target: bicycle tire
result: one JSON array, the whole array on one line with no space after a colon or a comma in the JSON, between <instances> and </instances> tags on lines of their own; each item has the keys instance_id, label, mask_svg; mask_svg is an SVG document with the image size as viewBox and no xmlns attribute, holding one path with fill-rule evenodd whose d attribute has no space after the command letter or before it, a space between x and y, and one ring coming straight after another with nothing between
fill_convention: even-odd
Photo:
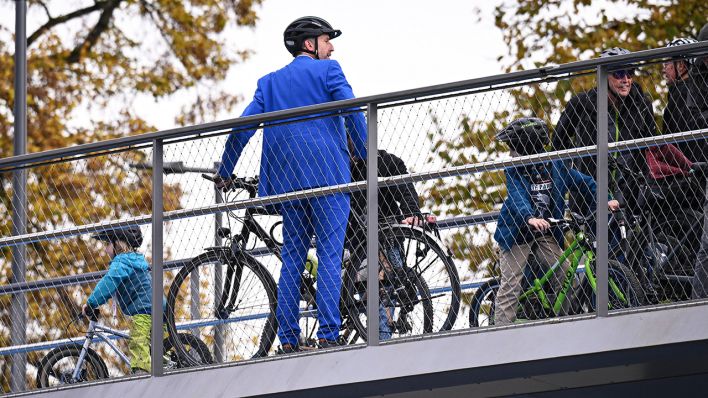
<instances>
[{"instance_id":1,"label":"bicycle tire","mask_svg":"<svg viewBox=\"0 0 708 398\"><path fill-rule=\"evenodd\" d=\"M274 342L277 326L275 311L277 303L275 282L266 268L251 256L244 253L233 254L225 249L221 251L209 251L196 257L180 269L170 287L167 299L167 325L171 342L180 358L187 366L196 366L201 364L189 356L182 342L178 341L177 323L197 322L195 326L189 330L204 341L214 344L213 351L215 362L229 362L263 357L268 354ZM188 287L193 272L198 272L205 274L212 290L205 294L200 292L196 308L192 306L193 302ZM225 286L228 279L224 275L230 267L242 273L238 281L232 280L230 286ZM233 298L234 308L224 309L222 301L231 299L238 282L237 296ZM216 297L216 276L221 276L218 287L222 293ZM229 295L223 295L225 287L229 289ZM221 337L221 343L217 344L217 336ZM198 319L194 319L193 313L198 313ZM223 348L216 347L223 344Z\"/></svg>"},{"instance_id":2,"label":"bicycle tire","mask_svg":"<svg viewBox=\"0 0 708 398\"><path fill-rule=\"evenodd\" d=\"M456 268L449 254L438 244L437 240L433 238L420 229L403 226L392 226L387 233L395 240L401 243L404 267L410 269L416 276L412 279L421 299L423 314L416 316L418 326L415 333L411 330L402 334L394 332L393 337L420 333L428 333L449 330L453 327L459 310L461 293L459 279ZM347 308L348 313L362 339L366 339L366 282L356 282L358 270L351 266L345 274L345 280L343 285L345 294L344 304ZM406 311L403 315L409 315L412 311ZM398 317L402 322L406 319Z\"/></svg>"},{"instance_id":3,"label":"bicycle tire","mask_svg":"<svg viewBox=\"0 0 708 398\"><path fill-rule=\"evenodd\" d=\"M663 233L667 236L677 239L681 244L681 255L688 258L695 258L700 246L700 242L702 234L702 224L703 216L701 212L691 209L682 209L680 214L673 214L668 217L656 218L655 224L652 228L657 235Z\"/></svg>"},{"instance_id":4,"label":"bicycle tire","mask_svg":"<svg viewBox=\"0 0 708 398\"><path fill-rule=\"evenodd\" d=\"M392 299L392 310L391 321L395 326L391 333L391 338L428 334L434 331L434 323L433 306L427 284L414 272L409 269L405 269L407 276L399 279L400 285L407 284L401 299ZM359 332L359 336L362 340L367 341L367 315L366 280L349 286L347 292L354 292L349 299L352 304L347 307L348 315L354 325L354 329ZM348 275L347 280L355 280L356 276ZM352 266L348 272L356 272ZM384 299L380 296L380 303ZM386 293L379 292L383 294L386 298ZM380 318L380 322L385 321Z\"/></svg>"},{"instance_id":5,"label":"bicycle tire","mask_svg":"<svg viewBox=\"0 0 708 398\"><path fill-rule=\"evenodd\" d=\"M82 349L81 345L76 344L53 348L39 363L36 379L36 384L38 388L43 388L66 384L73 384L70 379L75 368ZM98 380L108 378L108 371L105 363L93 349L88 348L86 356L84 360L79 382ZM66 364L60 363L64 360L70 358L75 359ZM52 375L57 384L52 383Z\"/></svg>"},{"instance_id":6,"label":"bicycle tire","mask_svg":"<svg viewBox=\"0 0 708 398\"><path fill-rule=\"evenodd\" d=\"M301 347L316 347L318 340L316 333L319 329L318 311L316 300L317 287L315 278L313 278L309 272L305 272L302 277L301 288L301 303L304 303L304 308L300 309L299 323L301 331L299 343ZM340 335L340 341L347 345L361 343L364 341L360 337L362 333L357 329L356 325L350 318L348 309L345 304L345 295L342 293L346 290L344 281L340 302L340 314L341 318Z\"/></svg>"},{"instance_id":7,"label":"bicycle tire","mask_svg":"<svg viewBox=\"0 0 708 398\"><path fill-rule=\"evenodd\" d=\"M614 260L608 260L608 278L616 284L625 298L625 300L620 299L608 285L608 304L611 310L617 310L645 305L645 294L637 277L628 267ZM588 306L588 312L594 312L596 309L596 299L595 294L586 279L585 289L588 293L585 296Z\"/></svg>"},{"instance_id":8,"label":"bicycle tire","mask_svg":"<svg viewBox=\"0 0 708 398\"><path fill-rule=\"evenodd\" d=\"M200 338L188 333L179 333L178 338L182 345L190 348L187 352L187 354L200 364L209 364L213 363L213 358L207 345ZM169 338L165 338L163 342L164 350L164 355L169 358L170 362L175 364L177 369L178 368L190 367L189 363L183 360L173 348L174 348Z\"/></svg>"},{"instance_id":9,"label":"bicycle tire","mask_svg":"<svg viewBox=\"0 0 708 398\"><path fill-rule=\"evenodd\" d=\"M470 327L477 327L490 326L494 325L495 305L497 293L501 284L498 279L494 278L483 283L475 292L470 302L469 323Z\"/></svg>"}]
</instances>

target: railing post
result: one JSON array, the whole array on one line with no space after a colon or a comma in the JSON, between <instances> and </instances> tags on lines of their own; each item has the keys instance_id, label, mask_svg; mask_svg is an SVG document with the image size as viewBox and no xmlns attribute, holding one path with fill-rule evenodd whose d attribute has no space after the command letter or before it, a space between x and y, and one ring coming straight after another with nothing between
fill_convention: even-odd
<instances>
[{"instance_id":1,"label":"railing post","mask_svg":"<svg viewBox=\"0 0 708 398\"><path fill-rule=\"evenodd\" d=\"M26 111L27 107L26 68L26 0L16 0L14 71L15 70L14 125L14 155L24 155L27 150L27 118ZM13 172L12 223L12 235L25 235L27 228L27 169L21 168ZM11 345L16 346L26 344L26 331L27 299L24 293L16 293L11 296ZM17 392L26 390L26 354L22 353L12 355L10 386L10 391ZM11 283L25 283L27 252L25 244L12 246L12 278Z\"/></svg>"},{"instance_id":2,"label":"railing post","mask_svg":"<svg viewBox=\"0 0 708 398\"><path fill-rule=\"evenodd\" d=\"M219 324L214 327L214 346L213 353L215 362L219 363L223 362L223 355L224 339L223 334L224 324ZM218 303L222 295L223 275L222 276L223 268L222 264L218 263L214 265L214 303ZM214 242L215 246L221 246L222 242L222 238L218 234L218 230L222 225L222 212L218 212L214 214L215 218L214 233ZM215 204L223 203L223 199L221 191L214 185ZM220 166L220 162L214 162L214 167L217 171Z\"/></svg>"},{"instance_id":3,"label":"railing post","mask_svg":"<svg viewBox=\"0 0 708 398\"><path fill-rule=\"evenodd\" d=\"M367 234L367 262L368 266L367 273L367 342L369 346L375 346L379 344L379 267L378 254L379 250L378 243L378 171L377 128L377 105L371 102L367 107Z\"/></svg>"},{"instance_id":4,"label":"railing post","mask_svg":"<svg viewBox=\"0 0 708 398\"><path fill-rule=\"evenodd\" d=\"M596 276L597 286L596 293L597 317L606 317L608 313L608 216L607 202L608 196L608 181L609 177L608 166L608 71L607 66L599 66L597 70L597 154L596 181L597 185L596 196L596 246Z\"/></svg>"},{"instance_id":5,"label":"railing post","mask_svg":"<svg viewBox=\"0 0 708 398\"><path fill-rule=\"evenodd\" d=\"M163 363L163 269L163 156L163 143L161 139L155 139L153 143L153 185L152 194L153 198L152 205L152 280L153 284L152 299L151 362L151 375L157 377L164 374Z\"/></svg>"}]
</instances>

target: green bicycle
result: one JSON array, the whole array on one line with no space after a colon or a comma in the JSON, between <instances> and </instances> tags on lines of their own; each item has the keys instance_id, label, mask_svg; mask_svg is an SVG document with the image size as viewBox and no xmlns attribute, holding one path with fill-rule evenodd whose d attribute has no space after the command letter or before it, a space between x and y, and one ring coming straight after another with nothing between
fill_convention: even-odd
<instances>
[{"instance_id":1,"label":"green bicycle","mask_svg":"<svg viewBox=\"0 0 708 398\"><path fill-rule=\"evenodd\" d=\"M569 219L548 219L550 224L573 232L574 239L554 264L545 272L532 260L526 266L517 313L517 319L527 320L540 319L561 315L561 313L576 314L591 312L595 309L596 276L594 244L585 231L589 219L573 213ZM640 283L635 274L622 264L614 260L609 260L608 268L609 284L609 309L616 309L633 307L643 305L644 300ZM469 317L470 327L490 326L494 324L495 301L500 284L499 278L492 278L481 285L476 291L471 300ZM560 292L552 292L550 281L556 271L567 260L571 262L562 282ZM584 272L578 272L582 263Z\"/></svg>"}]
</instances>

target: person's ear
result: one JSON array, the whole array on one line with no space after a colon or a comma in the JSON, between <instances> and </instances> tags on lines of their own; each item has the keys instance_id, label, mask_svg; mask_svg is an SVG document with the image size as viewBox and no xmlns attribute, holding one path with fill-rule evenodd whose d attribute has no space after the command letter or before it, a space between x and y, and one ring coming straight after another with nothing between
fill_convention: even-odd
<instances>
[{"instance_id":1,"label":"person's ear","mask_svg":"<svg viewBox=\"0 0 708 398\"><path fill-rule=\"evenodd\" d=\"M315 47L312 39L307 39L303 41L304 48L309 51L314 51Z\"/></svg>"}]
</instances>

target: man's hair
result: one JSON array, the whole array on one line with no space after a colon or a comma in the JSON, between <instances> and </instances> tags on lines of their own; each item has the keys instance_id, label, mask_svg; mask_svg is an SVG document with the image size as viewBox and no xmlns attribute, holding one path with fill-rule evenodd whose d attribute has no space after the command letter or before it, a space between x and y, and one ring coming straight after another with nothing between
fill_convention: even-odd
<instances>
[{"instance_id":1,"label":"man's hair","mask_svg":"<svg viewBox=\"0 0 708 398\"><path fill-rule=\"evenodd\" d=\"M301 50L305 50L305 46L306 42L310 42L314 47L315 43L315 41L319 38L315 37L308 37L310 38L305 38L302 42L302 46ZM298 51L298 54L305 53L307 52L305 51Z\"/></svg>"}]
</instances>

